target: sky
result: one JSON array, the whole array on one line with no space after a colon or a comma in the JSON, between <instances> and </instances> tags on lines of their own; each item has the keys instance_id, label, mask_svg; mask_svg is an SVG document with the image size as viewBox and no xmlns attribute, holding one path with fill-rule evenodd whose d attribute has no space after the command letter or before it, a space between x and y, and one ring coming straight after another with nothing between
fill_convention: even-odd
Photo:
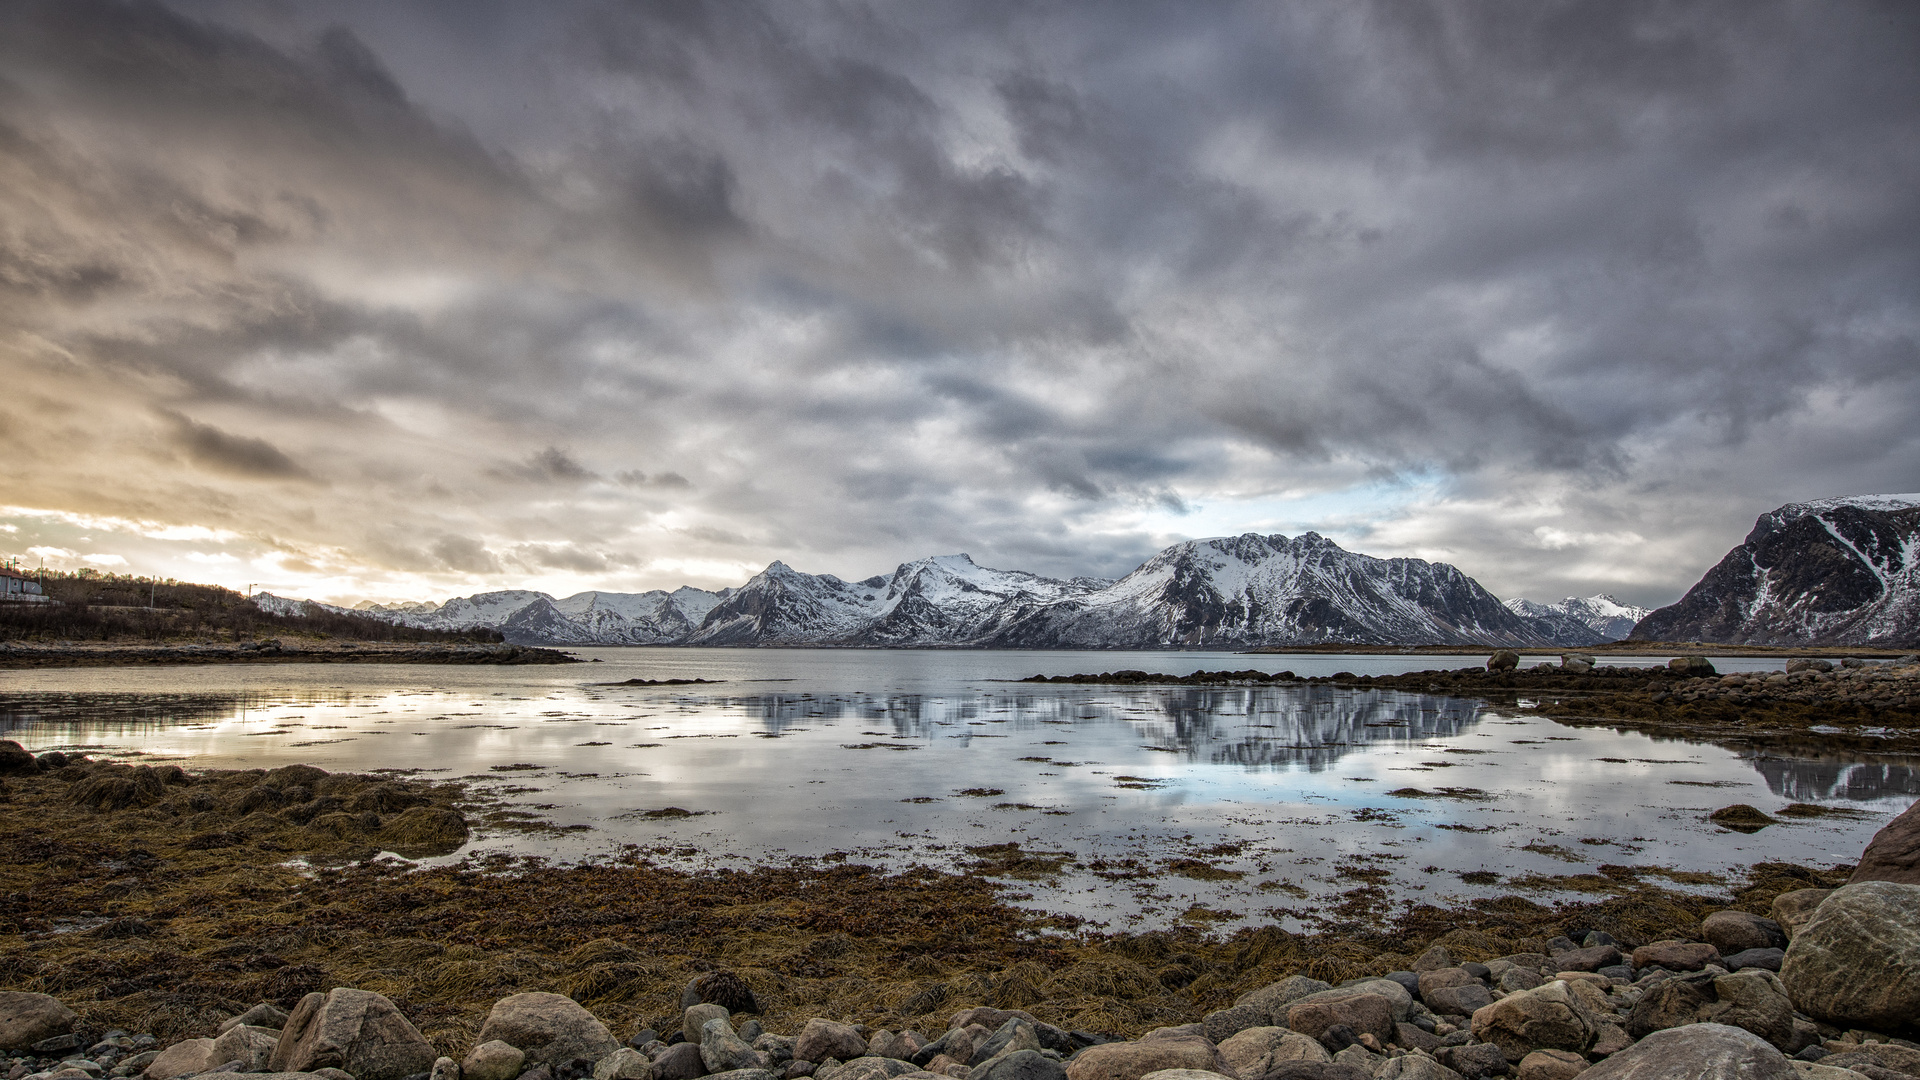
<instances>
[{"instance_id":1,"label":"sky","mask_svg":"<svg viewBox=\"0 0 1920 1080\"><path fill-rule=\"evenodd\" d=\"M1673 602L1768 510L1794 500L1920 488L1920 6L1838 0L1012 3L188 0L0 2L0 550L26 564L152 574L338 601L434 599L511 586L555 592L737 585L771 561L857 579L933 553L1059 576L1123 574L1162 546L1192 537L1315 530L1358 552L1452 562L1501 597L1610 594L1649 606Z\"/></svg>"}]
</instances>

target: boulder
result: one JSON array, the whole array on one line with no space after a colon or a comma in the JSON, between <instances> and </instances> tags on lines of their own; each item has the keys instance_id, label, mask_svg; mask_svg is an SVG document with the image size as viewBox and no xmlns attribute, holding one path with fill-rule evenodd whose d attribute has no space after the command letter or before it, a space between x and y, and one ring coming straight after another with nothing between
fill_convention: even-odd
<instances>
[{"instance_id":1,"label":"boulder","mask_svg":"<svg viewBox=\"0 0 1920 1080\"><path fill-rule=\"evenodd\" d=\"M283 1029L289 1014L284 1010L269 1002L262 1002L223 1022L218 1026L216 1035L224 1034L233 1027L245 1024L279 1031Z\"/></svg>"},{"instance_id":2,"label":"boulder","mask_svg":"<svg viewBox=\"0 0 1920 1080\"><path fill-rule=\"evenodd\" d=\"M1920 885L1920 801L1917 801L1874 835L1862 854L1848 884L1872 881L1885 881L1903 884Z\"/></svg>"},{"instance_id":3,"label":"boulder","mask_svg":"<svg viewBox=\"0 0 1920 1080\"><path fill-rule=\"evenodd\" d=\"M697 1003L684 1009L680 1030L686 1041L699 1042L701 1033L706 1023L713 1019L728 1019L730 1015L725 1008L716 1004Z\"/></svg>"},{"instance_id":4,"label":"boulder","mask_svg":"<svg viewBox=\"0 0 1920 1080\"><path fill-rule=\"evenodd\" d=\"M1689 677L1703 677L1716 675L1717 671L1709 660L1703 656L1683 656L1670 659L1667 665L1669 669Z\"/></svg>"},{"instance_id":5,"label":"boulder","mask_svg":"<svg viewBox=\"0 0 1920 1080\"><path fill-rule=\"evenodd\" d=\"M1566 1051L1547 1049L1533 1051L1521 1060L1516 1071L1518 1080L1570 1080L1586 1069L1589 1063L1583 1056Z\"/></svg>"},{"instance_id":6,"label":"boulder","mask_svg":"<svg viewBox=\"0 0 1920 1080\"><path fill-rule=\"evenodd\" d=\"M14 991L0 991L0 1050L23 1050L42 1040L71 1032L78 1018L76 1014L54 998L46 994ZM0 742L0 747L17 744Z\"/></svg>"},{"instance_id":7,"label":"boulder","mask_svg":"<svg viewBox=\"0 0 1920 1080\"><path fill-rule=\"evenodd\" d=\"M1011 1018L976 1048L968 1064L974 1067L982 1066L999 1057L1024 1050L1038 1051L1044 1049L1037 1035L1033 1021L1019 1018Z\"/></svg>"},{"instance_id":8,"label":"boulder","mask_svg":"<svg viewBox=\"0 0 1920 1080\"><path fill-rule=\"evenodd\" d=\"M1412 966L1412 971L1417 974L1457 966L1446 947L1436 944L1425 950Z\"/></svg>"},{"instance_id":9,"label":"boulder","mask_svg":"<svg viewBox=\"0 0 1920 1080\"><path fill-rule=\"evenodd\" d=\"M1620 964L1623 958L1618 948L1612 945L1600 945L1592 947L1577 949L1555 956L1554 961L1559 970L1566 971L1597 972L1601 968Z\"/></svg>"},{"instance_id":10,"label":"boulder","mask_svg":"<svg viewBox=\"0 0 1920 1080\"><path fill-rule=\"evenodd\" d=\"M344 987L306 995L289 1016L271 1056L270 1067L273 1072L308 1072L327 1067L342 1069L358 1080L399 1080L417 1073L428 1072L439 1054L387 998L376 993Z\"/></svg>"},{"instance_id":11,"label":"boulder","mask_svg":"<svg viewBox=\"0 0 1920 1080\"><path fill-rule=\"evenodd\" d=\"M1920 1051L1900 1044L1875 1042L1859 1044L1821 1059L1822 1063L1841 1068L1854 1068L1862 1063L1912 1076L1920 1074Z\"/></svg>"},{"instance_id":12,"label":"boulder","mask_svg":"<svg viewBox=\"0 0 1920 1080\"><path fill-rule=\"evenodd\" d=\"M1437 1014L1459 1016L1468 1016L1494 1000L1489 989L1477 981L1457 986L1438 988L1424 996L1425 1003L1431 1011Z\"/></svg>"},{"instance_id":13,"label":"boulder","mask_svg":"<svg viewBox=\"0 0 1920 1080\"><path fill-rule=\"evenodd\" d=\"M1768 971L1753 970L1724 975L1704 971L1663 980L1648 986L1628 1016L1628 1032L1636 1038L1643 1038L1655 1031L1701 1023L1715 1023L1739 1027L1761 1037L1784 1051L1794 1043L1793 1006L1779 977Z\"/></svg>"},{"instance_id":14,"label":"boulder","mask_svg":"<svg viewBox=\"0 0 1920 1080\"><path fill-rule=\"evenodd\" d=\"M1714 946L1723 957L1752 949L1785 948L1787 940L1778 923L1771 919L1740 911L1726 910L1711 914L1702 923L1701 932L1706 941Z\"/></svg>"},{"instance_id":15,"label":"boulder","mask_svg":"<svg viewBox=\"0 0 1920 1080\"><path fill-rule=\"evenodd\" d=\"M1739 1028L1716 1024L1698 1024L1654 1033L1579 1074L1583 1080L1799 1080L1785 1055L1761 1038Z\"/></svg>"},{"instance_id":16,"label":"boulder","mask_svg":"<svg viewBox=\"0 0 1920 1080\"><path fill-rule=\"evenodd\" d=\"M1780 948L1762 948L1744 950L1723 958L1723 966L1732 972L1747 968L1759 968L1777 973L1784 959L1784 950Z\"/></svg>"},{"instance_id":17,"label":"boulder","mask_svg":"<svg viewBox=\"0 0 1920 1080\"><path fill-rule=\"evenodd\" d=\"M888 1080L920 1072L916 1067L907 1062L896 1059L861 1056L845 1062L830 1072L831 1080ZM730 1075L726 1073L716 1073L715 1076Z\"/></svg>"},{"instance_id":18,"label":"boulder","mask_svg":"<svg viewBox=\"0 0 1920 1080\"><path fill-rule=\"evenodd\" d=\"M1244 1030L1218 1044L1218 1052L1229 1068L1230 1074L1242 1077L1262 1077L1279 1063L1287 1061L1328 1061L1330 1057L1326 1049L1315 1039L1282 1027L1264 1026Z\"/></svg>"},{"instance_id":19,"label":"boulder","mask_svg":"<svg viewBox=\"0 0 1920 1080\"><path fill-rule=\"evenodd\" d=\"M728 1019L724 1016L707 1020L698 1031L702 1062L711 1074L747 1069L765 1069L767 1062L764 1057L736 1034Z\"/></svg>"},{"instance_id":20,"label":"boulder","mask_svg":"<svg viewBox=\"0 0 1920 1080\"><path fill-rule=\"evenodd\" d=\"M819 1063L831 1058L846 1061L866 1055L867 1043L852 1026L820 1018L813 1018L808 1021L797 1038L793 1050L794 1058Z\"/></svg>"},{"instance_id":21,"label":"boulder","mask_svg":"<svg viewBox=\"0 0 1920 1080\"><path fill-rule=\"evenodd\" d=\"M1241 995L1235 1002L1235 1007L1250 1006L1266 1011L1268 1024L1278 1025L1284 1022L1287 1008L1295 1001L1315 993L1332 989L1328 983L1300 975L1295 975Z\"/></svg>"},{"instance_id":22,"label":"boulder","mask_svg":"<svg viewBox=\"0 0 1920 1080\"><path fill-rule=\"evenodd\" d=\"M902 1060L910 1060L923 1044L916 1038L908 1034L897 1034L891 1031L881 1030L873 1033L868 1040L867 1055L872 1056L894 1058Z\"/></svg>"},{"instance_id":23,"label":"boulder","mask_svg":"<svg viewBox=\"0 0 1920 1080\"><path fill-rule=\"evenodd\" d=\"M1220 1074L1204 1070L1182 1069L1166 1069L1147 1074L1141 1080L1219 1080Z\"/></svg>"},{"instance_id":24,"label":"boulder","mask_svg":"<svg viewBox=\"0 0 1920 1080\"><path fill-rule=\"evenodd\" d=\"M770 1070L757 1068L730 1071L725 1073L711 1074L716 1080L773 1080L781 1080L780 1075Z\"/></svg>"},{"instance_id":25,"label":"boulder","mask_svg":"<svg viewBox=\"0 0 1920 1080\"><path fill-rule=\"evenodd\" d=\"M1502 649L1494 651L1486 662L1486 669L1492 671L1515 670L1519 664L1519 656L1515 651Z\"/></svg>"},{"instance_id":26,"label":"boulder","mask_svg":"<svg viewBox=\"0 0 1920 1080\"><path fill-rule=\"evenodd\" d=\"M236 1025L225 1030L216 1038L211 1060L220 1063L238 1060L247 1063L238 1072L268 1072L273 1052L281 1038L281 1030L249 1025Z\"/></svg>"},{"instance_id":27,"label":"boulder","mask_svg":"<svg viewBox=\"0 0 1920 1080\"><path fill-rule=\"evenodd\" d=\"M452 1059L444 1056L436 1059L429 1073L428 1080L463 1080L459 1064Z\"/></svg>"},{"instance_id":28,"label":"boulder","mask_svg":"<svg viewBox=\"0 0 1920 1080\"><path fill-rule=\"evenodd\" d=\"M1068 1080L1065 1066L1037 1051L1023 1049L996 1058L969 1074L969 1080Z\"/></svg>"},{"instance_id":29,"label":"boulder","mask_svg":"<svg viewBox=\"0 0 1920 1080\"><path fill-rule=\"evenodd\" d=\"M1323 1041L1328 1029L1343 1024L1356 1035L1371 1034L1382 1043L1390 1040L1394 1032L1395 1020L1391 1000L1379 994L1365 993L1334 997L1323 993L1294 1004L1287 1011L1287 1028Z\"/></svg>"},{"instance_id":30,"label":"boulder","mask_svg":"<svg viewBox=\"0 0 1920 1080\"><path fill-rule=\"evenodd\" d=\"M1794 1004L1809 1015L1843 1027L1891 1030L1911 1024L1920 1014L1920 886L1870 880L1840 888L1820 904L1812 919L1800 928L1787 950L1779 976Z\"/></svg>"},{"instance_id":31,"label":"boulder","mask_svg":"<svg viewBox=\"0 0 1920 1080\"><path fill-rule=\"evenodd\" d=\"M1476 1011L1471 1018L1471 1034L1482 1042L1499 1046L1509 1061L1518 1061L1533 1049L1556 1049L1587 1053L1612 1014L1606 995L1585 984L1556 980L1537 988L1513 993Z\"/></svg>"},{"instance_id":32,"label":"boulder","mask_svg":"<svg viewBox=\"0 0 1920 1080\"><path fill-rule=\"evenodd\" d=\"M148 1080L172 1080L176 1077L203 1072L227 1060L214 1058L214 1040L209 1038L184 1040L166 1048L148 1065L144 1073Z\"/></svg>"},{"instance_id":33,"label":"boulder","mask_svg":"<svg viewBox=\"0 0 1920 1080\"><path fill-rule=\"evenodd\" d=\"M1458 1073L1430 1057L1407 1055L1386 1061L1374 1075L1374 1080L1463 1080Z\"/></svg>"},{"instance_id":34,"label":"boulder","mask_svg":"<svg viewBox=\"0 0 1920 1080\"><path fill-rule=\"evenodd\" d=\"M1440 1037L1414 1024L1401 1022L1395 1025L1394 1043L1404 1049L1417 1049L1431 1052L1439 1047L1442 1041Z\"/></svg>"},{"instance_id":35,"label":"boulder","mask_svg":"<svg viewBox=\"0 0 1920 1080\"><path fill-rule=\"evenodd\" d=\"M1067 1080L1138 1080L1149 1073L1167 1069L1189 1069L1229 1074L1229 1067L1213 1045L1200 1036L1174 1036L1130 1042L1110 1043L1089 1047L1078 1054L1066 1066Z\"/></svg>"},{"instance_id":36,"label":"boulder","mask_svg":"<svg viewBox=\"0 0 1920 1080\"><path fill-rule=\"evenodd\" d=\"M1507 1055L1497 1044L1477 1043L1455 1046L1444 1046L1434 1054L1435 1060L1452 1069L1466 1080L1484 1080L1489 1077L1500 1076L1509 1070Z\"/></svg>"},{"instance_id":37,"label":"boulder","mask_svg":"<svg viewBox=\"0 0 1920 1080\"><path fill-rule=\"evenodd\" d=\"M1265 1009L1254 1005L1241 1005L1207 1014L1202 1021L1205 1036L1218 1045L1242 1031L1268 1025L1270 1017Z\"/></svg>"},{"instance_id":38,"label":"boulder","mask_svg":"<svg viewBox=\"0 0 1920 1080\"><path fill-rule=\"evenodd\" d=\"M558 1066L577 1058L598 1060L620 1047L605 1025L572 999L558 994L531 991L503 998L492 1007L476 1039L480 1042L498 1040L520 1049L526 1056L525 1067ZM356 1080L369 1080L356 1073Z\"/></svg>"},{"instance_id":39,"label":"boulder","mask_svg":"<svg viewBox=\"0 0 1920 1080\"><path fill-rule=\"evenodd\" d=\"M1397 981L1381 978L1372 978L1354 981L1337 988L1326 990L1297 999L1292 1004L1331 1002L1366 994L1370 994L1386 998L1395 1021L1405 1021L1411 1019L1414 1002L1413 994ZM1282 1010L1283 1018L1287 1010Z\"/></svg>"},{"instance_id":40,"label":"boulder","mask_svg":"<svg viewBox=\"0 0 1920 1080\"><path fill-rule=\"evenodd\" d=\"M1632 955L1632 965L1635 969L1657 966L1676 972L1700 970L1710 963L1716 963L1720 959L1718 951L1711 944L1682 942L1675 940L1665 940L1648 944L1635 949Z\"/></svg>"},{"instance_id":41,"label":"boulder","mask_svg":"<svg viewBox=\"0 0 1920 1080\"><path fill-rule=\"evenodd\" d=\"M1803 889L1783 893L1776 897L1771 908L1771 915L1789 941L1801 926L1811 919L1815 910L1833 890L1821 889Z\"/></svg>"},{"instance_id":42,"label":"boulder","mask_svg":"<svg viewBox=\"0 0 1920 1080\"><path fill-rule=\"evenodd\" d=\"M653 1080L693 1080L707 1073L698 1043L683 1042L671 1046L657 1058L653 1059Z\"/></svg>"},{"instance_id":43,"label":"boulder","mask_svg":"<svg viewBox=\"0 0 1920 1080\"><path fill-rule=\"evenodd\" d=\"M491 1040L475 1046L461 1062L462 1080L513 1080L520 1075L526 1055L520 1050L501 1040Z\"/></svg>"},{"instance_id":44,"label":"boulder","mask_svg":"<svg viewBox=\"0 0 1920 1080\"><path fill-rule=\"evenodd\" d=\"M1269 1073L1257 1080L1373 1080L1369 1073L1349 1065L1330 1061L1326 1062L1294 1061L1279 1064Z\"/></svg>"}]
</instances>

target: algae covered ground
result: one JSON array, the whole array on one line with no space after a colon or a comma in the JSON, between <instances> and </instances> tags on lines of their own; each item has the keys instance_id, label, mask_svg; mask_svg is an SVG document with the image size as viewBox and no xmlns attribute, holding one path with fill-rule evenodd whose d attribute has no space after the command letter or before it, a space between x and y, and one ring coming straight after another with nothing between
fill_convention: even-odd
<instances>
[{"instance_id":1,"label":"algae covered ground","mask_svg":"<svg viewBox=\"0 0 1920 1080\"><path fill-rule=\"evenodd\" d=\"M1297 972L1332 981L1402 969L1434 942L1464 961L1542 949L1549 937L1602 929L1628 945L1691 933L1705 914L1729 906L1764 914L1780 891L1842 882L1848 870L1760 864L1743 881L1719 882L1669 868L1612 867L1552 884L1593 898L1556 907L1509 895L1451 910L1388 902L1363 883L1304 934L1269 926L1221 936L1188 925L1140 935L1109 935L1008 902L1026 860L988 852L969 874L919 869L890 874L831 858L707 872L674 871L649 862L670 852L629 848L599 865L564 866L481 856L427 870L375 851L444 852L465 838L457 820L489 812L463 786L401 777L321 774L309 769L191 774L168 768L78 764L5 781L0 838L0 988L55 994L93 1027L151 1031L164 1040L198 1035L259 999L291 1006L302 994L343 984L390 996L444 1054L463 1053L493 1000L524 989L569 993L626 1035L643 1026L676 1027L680 989L699 971L730 969L750 983L776 1032L820 1015L937 1033L956 1010L977 1004L1024 1008L1060 1026L1127 1035L1198 1019L1250 990Z\"/></svg>"}]
</instances>

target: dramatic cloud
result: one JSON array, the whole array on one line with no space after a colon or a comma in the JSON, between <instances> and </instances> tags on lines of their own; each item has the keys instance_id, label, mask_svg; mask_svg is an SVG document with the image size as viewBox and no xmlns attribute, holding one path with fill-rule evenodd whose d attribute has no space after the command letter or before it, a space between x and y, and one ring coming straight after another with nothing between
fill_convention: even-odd
<instances>
[{"instance_id":1,"label":"dramatic cloud","mask_svg":"<svg viewBox=\"0 0 1920 1080\"><path fill-rule=\"evenodd\" d=\"M1545 599L1604 588L1641 603L1671 601L1769 508L1789 500L1915 487L1920 443L1920 10L1900 3L1420 2L1285 4L436 3L28 0L0 11L0 336L11 549L337 599L434 597L486 587L631 588L734 584L772 559L857 578L931 552L1058 574L1115 574L1182 536L1317 529L1361 551L1448 559L1501 594Z\"/></svg>"}]
</instances>

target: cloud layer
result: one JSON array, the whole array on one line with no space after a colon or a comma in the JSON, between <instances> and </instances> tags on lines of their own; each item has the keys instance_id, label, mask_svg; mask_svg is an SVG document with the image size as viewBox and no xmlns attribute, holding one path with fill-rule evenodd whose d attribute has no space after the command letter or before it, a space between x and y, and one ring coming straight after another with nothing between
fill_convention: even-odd
<instances>
[{"instance_id":1,"label":"cloud layer","mask_svg":"<svg viewBox=\"0 0 1920 1080\"><path fill-rule=\"evenodd\" d=\"M499 586L642 588L735 583L771 559L856 577L935 551L1041 572L1115 574L1184 536L1316 528L1359 550L1451 560L1503 596L1611 590L1636 602L1669 602L1742 535L1755 514L1792 499L1915 487L1920 449L1920 10L1896 3L1121 4L125 3L57 0L0 12L0 353L11 403L0 419L11 546L126 558L134 568L336 597L425 597Z\"/></svg>"}]
</instances>

